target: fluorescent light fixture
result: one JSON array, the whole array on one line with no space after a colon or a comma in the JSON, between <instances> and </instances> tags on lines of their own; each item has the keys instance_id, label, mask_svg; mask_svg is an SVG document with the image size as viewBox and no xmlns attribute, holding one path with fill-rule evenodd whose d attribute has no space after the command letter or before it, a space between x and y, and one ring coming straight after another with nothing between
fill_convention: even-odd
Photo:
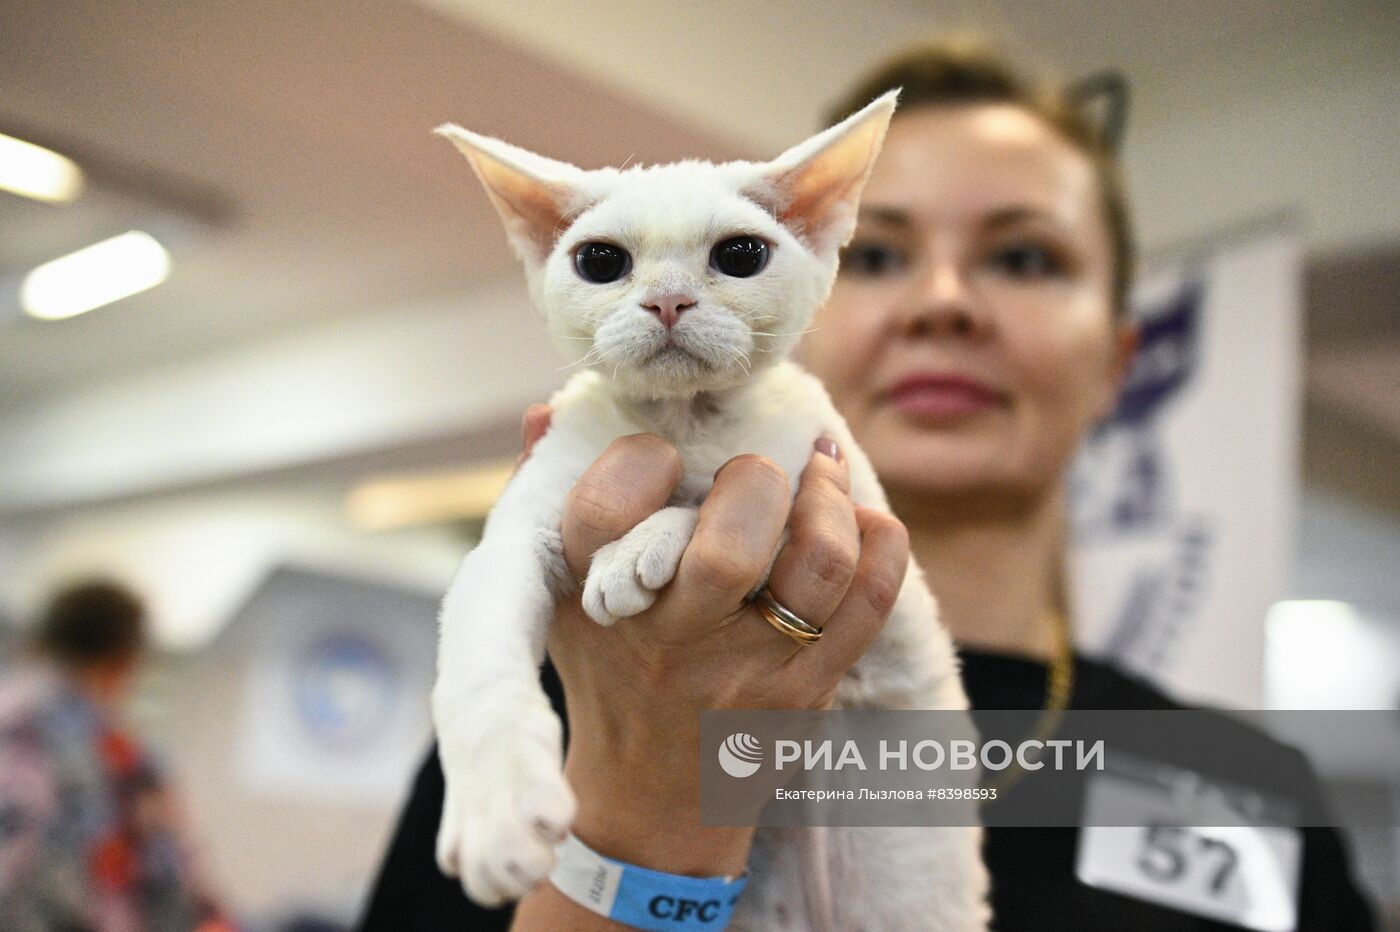
<instances>
[{"instance_id":1,"label":"fluorescent light fixture","mask_svg":"<svg viewBox=\"0 0 1400 932\"><path fill-rule=\"evenodd\" d=\"M65 203L75 200L83 187L83 174L78 165L66 157L43 147L0 133L0 188L25 197L48 202Z\"/></svg>"},{"instance_id":2,"label":"fluorescent light fixture","mask_svg":"<svg viewBox=\"0 0 1400 932\"><path fill-rule=\"evenodd\" d=\"M75 316L159 285L168 277L171 263L169 252L153 237L141 231L131 231L38 266L26 276L21 286L21 304L27 314L43 320L56 320Z\"/></svg>"},{"instance_id":3,"label":"fluorescent light fixture","mask_svg":"<svg viewBox=\"0 0 1400 932\"><path fill-rule=\"evenodd\" d=\"M448 522L484 518L514 472L514 461L484 466L471 472L451 472L393 476L367 482L352 490L345 501L350 523L363 530L380 531Z\"/></svg>"}]
</instances>

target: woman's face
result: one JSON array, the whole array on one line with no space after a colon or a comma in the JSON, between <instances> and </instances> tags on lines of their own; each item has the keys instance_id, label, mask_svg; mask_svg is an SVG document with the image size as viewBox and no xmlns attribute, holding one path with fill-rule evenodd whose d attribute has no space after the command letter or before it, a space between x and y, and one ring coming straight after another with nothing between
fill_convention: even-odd
<instances>
[{"instance_id":1,"label":"woman's face","mask_svg":"<svg viewBox=\"0 0 1400 932\"><path fill-rule=\"evenodd\" d=\"M1116 332L1111 316L1112 252L1091 162L1037 117L1010 105L914 108L895 117L865 191L858 223L829 302L820 310L796 357L824 383L887 487L904 492L1034 494L1057 482L1088 426L1109 412L1135 339L1128 327Z\"/></svg>"}]
</instances>

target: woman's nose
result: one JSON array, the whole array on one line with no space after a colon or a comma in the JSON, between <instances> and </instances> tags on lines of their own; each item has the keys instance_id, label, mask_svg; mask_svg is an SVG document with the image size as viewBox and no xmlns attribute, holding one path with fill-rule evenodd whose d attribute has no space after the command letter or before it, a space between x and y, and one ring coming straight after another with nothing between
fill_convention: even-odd
<instances>
[{"instance_id":1,"label":"woman's nose","mask_svg":"<svg viewBox=\"0 0 1400 932\"><path fill-rule=\"evenodd\" d=\"M981 330L985 323L985 316L968 275L956 262L944 260L927 263L909 303L905 324L906 331L912 335L919 336L941 333L968 335Z\"/></svg>"}]
</instances>

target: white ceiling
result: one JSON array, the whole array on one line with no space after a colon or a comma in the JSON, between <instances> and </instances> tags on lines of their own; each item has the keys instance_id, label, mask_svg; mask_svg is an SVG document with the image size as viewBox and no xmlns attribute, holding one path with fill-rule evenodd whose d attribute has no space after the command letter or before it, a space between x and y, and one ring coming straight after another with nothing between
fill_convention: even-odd
<instances>
[{"instance_id":1,"label":"white ceiling","mask_svg":"<svg viewBox=\"0 0 1400 932\"><path fill-rule=\"evenodd\" d=\"M703 3L645 0L578 2L574 0L418 0L474 28L488 29L594 78L684 113L698 124L765 146L810 132L820 107L838 94L850 77L897 45L964 28L996 36L1025 60L1073 75L1109 65L1128 68L1140 93L1145 89L1155 109L1175 104L1194 111L1191 99L1204 93L1232 97L1314 78L1336 49L1350 49L1340 62L1367 63L1400 33L1400 8L1370 0L1172 0L1077 0L1073 4L1040 0L867 0L859 5L808 0L709 0Z\"/></svg>"},{"instance_id":2,"label":"white ceiling","mask_svg":"<svg viewBox=\"0 0 1400 932\"><path fill-rule=\"evenodd\" d=\"M170 282L121 305L58 324L19 320L12 292L1 297L0 406L304 327L313 322L375 312L460 288L468 280L514 275L514 267L493 217L459 155L430 129L450 119L599 166L628 157L663 160L690 154L733 155L733 150L638 100L578 80L486 34L457 26L416 5L366 0L181 2L5 0L0 12L0 129L64 151L94 172L93 194L70 207L43 206L0 192L0 276L90 241L159 201L216 201L211 224L177 253Z\"/></svg>"}]
</instances>

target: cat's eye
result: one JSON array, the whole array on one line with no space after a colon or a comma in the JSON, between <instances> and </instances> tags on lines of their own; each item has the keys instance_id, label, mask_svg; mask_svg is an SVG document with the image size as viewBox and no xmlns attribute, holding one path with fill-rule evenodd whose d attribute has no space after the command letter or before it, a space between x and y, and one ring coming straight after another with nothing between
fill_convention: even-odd
<instances>
[{"instance_id":1,"label":"cat's eye","mask_svg":"<svg viewBox=\"0 0 1400 932\"><path fill-rule=\"evenodd\" d=\"M626 275L631 269L631 256L623 249L613 244L599 241L583 243L575 252L575 267L580 276L586 281L600 284L614 282Z\"/></svg>"},{"instance_id":2,"label":"cat's eye","mask_svg":"<svg viewBox=\"0 0 1400 932\"><path fill-rule=\"evenodd\" d=\"M769 248L767 243L757 237L749 235L742 235L723 240L715 245L711 251L710 266L726 276L741 278L751 277L759 272L766 266L769 256Z\"/></svg>"}]
</instances>

